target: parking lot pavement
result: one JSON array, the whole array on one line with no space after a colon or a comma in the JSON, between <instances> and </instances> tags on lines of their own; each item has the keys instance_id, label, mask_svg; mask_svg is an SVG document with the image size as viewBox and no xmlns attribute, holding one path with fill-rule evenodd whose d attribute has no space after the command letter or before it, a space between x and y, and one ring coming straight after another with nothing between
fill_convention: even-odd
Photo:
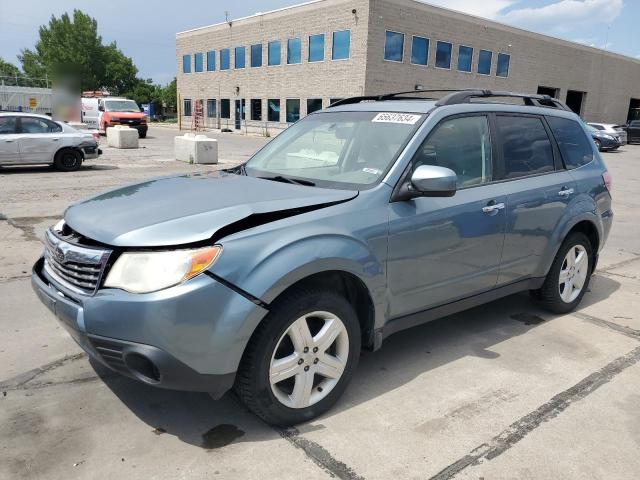
<instances>
[{"instance_id":1,"label":"parking lot pavement","mask_svg":"<svg viewBox=\"0 0 640 480\"><path fill-rule=\"evenodd\" d=\"M297 478L386 479L390 478L455 479L637 478L640 471L640 417L637 413L640 402L640 208L640 146L626 146L622 151L603 155L614 178L615 222L607 246L580 310L568 315L552 315L539 308L523 293L391 336L377 353L364 353L351 386L333 410L316 420L285 431L269 427L248 412L231 393L216 402L204 394L158 390L118 376L92 364L31 292L26 272L40 251L42 230L57 219L69 203L105 189L159 175L211 169L169 161L172 132L153 129L143 151L107 152L94 166L70 175L43 169L1 171L0 177L0 300L0 391L0 478L86 479L119 475L131 478ZM221 157L232 165L264 143L263 139L230 135L221 137Z\"/></svg>"}]
</instances>

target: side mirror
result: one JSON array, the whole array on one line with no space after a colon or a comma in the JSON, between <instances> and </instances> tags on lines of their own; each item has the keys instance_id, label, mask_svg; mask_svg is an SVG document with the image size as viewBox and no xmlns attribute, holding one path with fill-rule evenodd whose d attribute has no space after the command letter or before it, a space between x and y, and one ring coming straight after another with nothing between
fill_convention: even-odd
<instances>
[{"instance_id":1,"label":"side mirror","mask_svg":"<svg viewBox=\"0 0 640 480\"><path fill-rule=\"evenodd\" d=\"M426 165L422 165L415 169L410 180L412 188L415 192L414 196L437 197L451 197L456 193L457 187L457 175L453 170L443 167Z\"/></svg>"},{"instance_id":2,"label":"side mirror","mask_svg":"<svg viewBox=\"0 0 640 480\"><path fill-rule=\"evenodd\" d=\"M103 105L99 105L98 108L99 111L104 112L105 110Z\"/></svg>"}]
</instances>

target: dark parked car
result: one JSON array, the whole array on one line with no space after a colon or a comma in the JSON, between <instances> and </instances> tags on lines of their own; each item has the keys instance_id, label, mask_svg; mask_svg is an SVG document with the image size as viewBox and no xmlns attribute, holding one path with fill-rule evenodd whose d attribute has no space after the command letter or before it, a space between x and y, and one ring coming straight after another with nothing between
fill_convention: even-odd
<instances>
[{"instance_id":1,"label":"dark parked car","mask_svg":"<svg viewBox=\"0 0 640 480\"><path fill-rule=\"evenodd\" d=\"M628 143L640 142L640 120L633 120L628 123L627 127L627 131Z\"/></svg>"},{"instance_id":2,"label":"dark parked car","mask_svg":"<svg viewBox=\"0 0 640 480\"><path fill-rule=\"evenodd\" d=\"M216 398L233 387L248 407L269 423L287 425L309 420L325 412L338 400L354 374L362 348L376 350L392 333L521 291L529 291L549 310L562 313L574 310L583 298L612 224L609 174L583 122L563 104L549 97L477 90L452 93L437 101L392 95L346 99L309 115L284 131L240 167L227 171L162 178L111 191L71 206L60 223L46 232L44 256L34 265L32 280L36 292L88 354L116 371L154 386L210 392ZM522 97L524 106L493 102L493 97Z\"/></svg>"}]
</instances>

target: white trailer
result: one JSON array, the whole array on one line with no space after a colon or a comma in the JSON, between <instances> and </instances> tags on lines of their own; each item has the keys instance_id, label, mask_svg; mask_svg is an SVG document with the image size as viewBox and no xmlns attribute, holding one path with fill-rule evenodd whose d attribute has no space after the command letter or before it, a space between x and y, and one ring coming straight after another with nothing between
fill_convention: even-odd
<instances>
[{"instance_id":1,"label":"white trailer","mask_svg":"<svg viewBox=\"0 0 640 480\"><path fill-rule=\"evenodd\" d=\"M49 88L4 85L2 81L0 84L0 111L27 112L50 115L52 114L53 104L53 91Z\"/></svg>"}]
</instances>

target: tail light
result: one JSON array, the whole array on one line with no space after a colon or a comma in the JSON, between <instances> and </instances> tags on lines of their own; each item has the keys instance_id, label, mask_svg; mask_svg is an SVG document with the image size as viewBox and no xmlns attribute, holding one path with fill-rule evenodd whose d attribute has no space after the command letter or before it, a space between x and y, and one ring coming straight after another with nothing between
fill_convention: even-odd
<instances>
[{"instance_id":1,"label":"tail light","mask_svg":"<svg viewBox=\"0 0 640 480\"><path fill-rule=\"evenodd\" d=\"M612 178L611 174L607 171L605 171L602 175L602 176L605 186L610 194L612 193Z\"/></svg>"}]
</instances>

